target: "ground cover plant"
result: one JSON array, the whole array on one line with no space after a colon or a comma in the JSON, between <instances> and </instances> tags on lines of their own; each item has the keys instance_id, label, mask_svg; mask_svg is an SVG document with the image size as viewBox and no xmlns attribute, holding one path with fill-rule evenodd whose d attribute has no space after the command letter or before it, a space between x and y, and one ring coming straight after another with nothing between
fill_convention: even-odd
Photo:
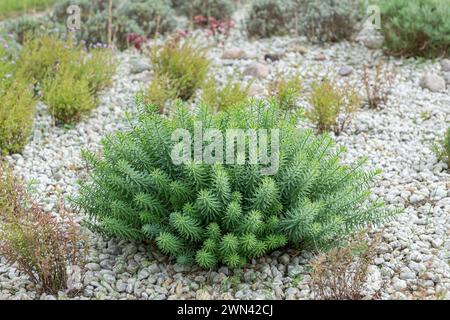
<instances>
[{"instance_id":1,"label":"ground cover plant","mask_svg":"<svg viewBox=\"0 0 450 320\"><path fill-rule=\"evenodd\" d=\"M225 110L238 104L245 103L248 98L249 89L251 84L244 85L231 79L228 80L224 87L220 87L215 79L209 79L203 87L203 91L201 101L214 110Z\"/></svg>"},{"instance_id":2,"label":"ground cover plant","mask_svg":"<svg viewBox=\"0 0 450 320\"><path fill-rule=\"evenodd\" d=\"M450 0L434 0L430 1L426 0L381 0L376 2L380 7L381 11L382 31L385 37L385 47L387 53L397 56L414 56L431 57L448 56L450 47L450 10L448 10L450 4Z\"/></svg>"},{"instance_id":3,"label":"ground cover plant","mask_svg":"<svg viewBox=\"0 0 450 320\"><path fill-rule=\"evenodd\" d=\"M19 14L20 13L33 12L31 11L43 10L47 8L58 0L2 0L0 3L0 18L4 18Z\"/></svg>"},{"instance_id":4,"label":"ground cover plant","mask_svg":"<svg viewBox=\"0 0 450 320\"><path fill-rule=\"evenodd\" d=\"M152 111L159 108L150 105L140 106L144 111L137 121L131 123L128 131L110 136L103 141L102 157L89 152L83 153L89 168L89 179L81 184L80 197L74 201L90 217L89 222L93 229L121 239L146 240L154 241L163 253L175 257L180 265L194 262L205 269L224 264L231 267L241 267L250 258L259 257L280 247L315 248L337 243L347 235L370 224L377 224L391 217L395 212L386 209L381 201L368 201L370 186L379 172L364 170L364 158L350 165L342 165L339 159L344 150L335 146L333 140L326 135L316 137L311 130L301 131L295 128L299 116L283 111L275 101L251 100L248 104L215 114L205 105L194 114L181 104L169 118ZM214 128L223 133L228 129L280 129L280 148L266 154L279 167L274 175L265 175L268 164L224 164L189 161L191 154L186 150L180 150L179 141L171 136L176 129L182 128L193 134L200 120L205 128ZM217 155L218 150L226 150L227 146L222 145L213 150L206 146L201 147L206 154ZM185 163L173 164L173 154L189 158ZM271 134L267 144L277 140ZM240 154L249 160L248 150Z\"/></svg>"},{"instance_id":5,"label":"ground cover plant","mask_svg":"<svg viewBox=\"0 0 450 320\"><path fill-rule=\"evenodd\" d=\"M295 3L291 0L282 1L270 0L253 0L247 21L246 20L247 31L250 37L257 37L266 38L274 36L281 36L286 35L290 32L291 24L295 19Z\"/></svg>"}]
</instances>

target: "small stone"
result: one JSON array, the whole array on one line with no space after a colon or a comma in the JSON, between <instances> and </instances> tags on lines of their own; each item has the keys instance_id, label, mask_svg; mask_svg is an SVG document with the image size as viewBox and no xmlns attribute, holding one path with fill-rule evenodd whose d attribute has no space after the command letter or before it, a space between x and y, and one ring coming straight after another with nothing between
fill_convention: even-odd
<instances>
[{"instance_id":1,"label":"small stone","mask_svg":"<svg viewBox=\"0 0 450 320\"><path fill-rule=\"evenodd\" d=\"M262 79L268 77L269 73L269 69L267 65L261 63L255 62L257 63L253 63L245 69L244 73L246 76L250 76Z\"/></svg>"},{"instance_id":2,"label":"small stone","mask_svg":"<svg viewBox=\"0 0 450 320\"><path fill-rule=\"evenodd\" d=\"M413 272L407 271L405 272L401 272L399 277L400 277L401 280L411 280L416 278L416 274Z\"/></svg>"},{"instance_id":3,"label":"small stone","mask_svg":"<svg viewBox=\"0 0 450 320\"><path fill-rule=\"evenodd\" d=\"M338 75L345 77L345 76L349 76L353 71L353 68L348 66L344 66L340 68L338 73L340 74Z\"/></svg>"},{"instance_id":4,"label":"small stone","mask_svg":"<svg viewBox=\"0 0 450 320\"><path fill-rule=\"evenodd\" d=\"M138 280L143 280L149 277L150 274L149 273L146 269L142 269L138 274Z\"/></svg>"},{"instance_id":5,"label":"small stone","mask_svg":"<svg viewBox=\"0 0 450 320\"><path fill-rule=\"evenodd\" d=\"M259 84L253 83L252 83L249 89L249 91L248 95L251 97L260 96L264 96L267 92L265 87Z\"/></svg>"},{"instance_id":6,"label":"small stone","mask_svg":"<svg viewBox=\"0 0 450 320\"><path fill-rule=\"evenodd\" d=\"M228 50L227 50L224 52L222 57L223 59L232 60L236 60L244 58L246 55L245 51L243 49L237 48L232 48Z\"/></svg>"},{"instance_id":7,"label":"small stone","mask_svg":"<svg viewBox=\"0 0 450 320\"><path fill-rule=\"evenodd\" d=\"M141 59L133 59L135 60L131 60L130 64L131 64L130 68L130 72L133 74L137 74L142 73L142 72L151 70L151 65L147 62Z\"/></svg>"},{"instance_id":8,"label":"small stone","mask_svg":"<svg viewBox=\"0 0 450 320\"><path fill-rule=\"evenodd\" d=\"M318 61L325 61L327 59L325 55L323 54L319 54L315 56L315 60Z\"/></svg>"},{"instance_id":9,"label":"small stone","mask_svg":"<svg viewBox=\"0 0 450 320\"><path fill-rule=\"evenodd\" d=\"M159 267L155 262L154 264L152 264L147 267L147 271L151 274L155 274L161 271Z\"/></svg>"},{"instance_id":10,"label":"small stone","mask_svg":"<svg viewBox=\"0 0 450 320\"><path fill-rule=\"evenodd\" d=\"M393 288L397 291L401 291L406 289L407 288L407 284L406 281L398 279L397 279L395 280L394 280L393 284Z\"/></svg>"},{"instance_id":11,"label":"small stone","mask_svg":"<svg viewBox=\"0 0 450 320\"><path fill-rule=\"evenodd\" d=\"M446 84L445 79L435 74L424 74L420 80L420 85L422 88L427 89L433 92L440 92L445 90L446 88Z\"/></svg>"},{"instance_id":12,"label":"small stone","mask_svg":"<svg viewBox=\"0 0 450 320\"><path fill-rule=\"evenodd\" d=\"M449 85L450 85L450 72L444 72L443 76L445 81L446 81L446 84Z\"/></svg>"},{"instance_id":13,"label":"small stone","mask_svg":"<svg viewBox=\"0 0 450 320\"><path fill-rule=\"evenodd\" d=\"M280 54L272 53L268 53L270 54L265 54L264 56L264 60L272 62L279 61L282 57L282 55Z\"/></svg>"},{"instance_id":14,"label":"small stone","mask_svg":"<svg viewBox=\"0 0 450 320\"><path fill-rule=\"evenodd\" d=\"M284 265L288 265L290 261L290 258L288 254L284 254L280 256L278 260L280 261L278 262Z\"/></svg>"},{"instance_id":15,"label":"small stone","mask_svg":"<svg viewBox=\"0 0 450 320\"><path fill-rule=\"evenodd\" d=\"M86 263L86 268L91 271L100 271L101 269L100 265L96 263L88 263L87 265Z\"/></svg>"},{"instance_id":16,"label":"small stone","mask_svg":"<svg viewBox=\"0 0 450 320\"><path fill-rule=\"evenodd\" d=\"M363 42L364 44L367 48L375 50L376 49L380 49L383 45L384 41L384 37L382 36L369 36L365 38L364 37Z\"/></svg>"},{"instance_id":17,"label":"small stone","mask_svg":"<svg viewBox=\"0 0 450 320\"><path fill-rule=\"evenodd\" d=\"M441 61L441 67L444 72L450 72L450 61L449 59L445 59Z\"/></svg>"},{"instance_id":18,"label":"small stone","mask_svg":"<svg viewBox=\"0 0 450 320\"><path fill-rule=\"evenodd\" d=\"M444 243L444 241L442 239L438 238L434 239L433 239L431 243L433 247L434 248L440 248Z\"/></svg>"},{"instance_id":19,"label":"small stone","mask_svg":"<svg viewBox=\"0 0 450 320\"><path fill-rule=\"evenodd\" d=\"M307 53L308 51L309 50L305 47L300 45L295 44L295 45L290 46L288 50L290 52L302 54L302 55Z\"/></svg>"}]
</instances>

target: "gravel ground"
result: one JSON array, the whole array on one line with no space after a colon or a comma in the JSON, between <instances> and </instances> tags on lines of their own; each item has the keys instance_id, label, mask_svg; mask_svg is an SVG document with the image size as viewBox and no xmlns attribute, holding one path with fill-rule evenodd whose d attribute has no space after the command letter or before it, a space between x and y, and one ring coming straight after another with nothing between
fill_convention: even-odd
<instances>
[{"instance_id":1,"label":"gravel ground","mask_svg":"<svg viewBox=\"0 0 450 320\"><path fill-rule=\"evenodd\" d=\"M367 297L378 291L381 299L410 299L415 298L450 299L450 176L445 164L438 163L430 148L432 142L441 138L450 121L450 85L442 93L420 88L420 78L427 73L443 74L439 61L424 61L419 64L412 60L390 59L386 65L396 69L397 79L391 87L388 103L380 110L361 109L346 132L337 138L337 142L347 147L346 161L367 155L370 166L383 169L383 173L375 189L375 197L380 197L390 204L405 208L405 213L379 230L374 230L372 235L382 232L382 241L370 270L366 288ZM208 272L197 269L178 266L147 245L104 239L87 231L91 244L87 265L81 276L81 293L75 299L312 299L309 283L308 264L312 256L309 252L279 251L252 262L243 269L231 270L224 268ZM116 54L120 62L113 87L102 93L100 106L93 113L91 117L71 128L60 128L53 125L44 105L40 105L35 121L34 136L21 155L6 157L17 173L27 180L34 182L38 198L47 212L54 211L58 193L67 196L77 193L77 180L84 170L79 151L84 148L98 150L101 137L108 133L123 129L126 124L124 117L126 111L134 112L133 95L151 80L151 75L145 57L130 51ZM260 91L279 74L301 74L307 87L314 80L330 74L336 75L337 81L352 81L362 90L361 80L364 63L373 66L384 56L380 50L370 50L360 43L343 43L321 46L305 43L302 39L280 38L251 42L237 34L222 46L212 49L210 55L214 62L211 73L217 80L226 81L228 75L236 75L244 81L250 81L253 77L245 75L246 69L256 61L263 61L265 54L279 54L281 59L259 68L263 75L253 84L253 91ZM37 296L31 283L13 267L7 266L0 256L0 299L57 299L65 296ZM222 59L223 52L233 48L242 49L246 57L239 59Z\"/></svg>"}]
</instances>

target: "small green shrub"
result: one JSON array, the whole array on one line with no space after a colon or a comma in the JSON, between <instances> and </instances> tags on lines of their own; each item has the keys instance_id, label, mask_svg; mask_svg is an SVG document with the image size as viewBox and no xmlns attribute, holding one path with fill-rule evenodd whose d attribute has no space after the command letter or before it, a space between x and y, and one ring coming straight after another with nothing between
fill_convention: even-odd
<instances>
[{"instance_id":1,"label":"small green shrub","mask_svg":"<svg viewBox=\"0 0 450 320\"><path fill-rule=\"evenodd\" d=\"M160 78L167 78L170 83L170 87L176 92L176 97L185 100L189 100L195 93L197 89L201 88L204 83L207 74L209 70L210 60L206 57L207 51L187 41L183 42L168 41L160 48L155 47L151 52L150 57L153 67L154 73Z\"/></svg>"},{"instance_id":2,"label":"small green shrub","mask_svg":"<svg viewBox=\"0 0 450 320\"><path fill-rule=\"evenodd\" d=\"M296 24L292 26L295 27L299 33L304 34L311 40L326 41L334 41L349 40L356 30L356 27L363 17L363 12L361 4L361 0L297 0L296 11Z\"/></svg>"},{"instance_id":3,"label":"small green shrub","mask_svg":"<svg viewBox=\"0 0 450 320\"><path fill-rule=\"evenodd\" d=\"M382 31L385 37L385 45L387 53L397 56L418 56L429 57L448 56L450 45L450 0L380 0L379 4L381 11Z\"/></svg>"},{"instance_id":4,"label":"small green shrub","mask_svg":"<svg viewBox=\"0 0 450 320\"><path fill-rule=\"evenodd\" d=\"M234 11L234 4L229 0L200 0L184 1L172 0L173 7L183 14L192 19L196 16L212 17L218 20L222 20L230 18Z\"/></svg>"},{"instance_id":5,"label":"small green shrub","mask_svg":"<svg viewBox=\"0 0 450 320\"><path fill-rule=\"evenodd\" d=\"M291 0L282 1L272 0L253 0L248 18L246 22L248 35L252 37L268 38L274 36L282 36L288 34L290 30L292 21L295 19L295 3Z\"/></svg>"},{"instance_id":6,"label":"small green shrub","mask_svg":"<svg viewBox=\"0 0 450 320\"><path fill-rule=\"evenodd\" d=\"M112 77L115 72L115 63L112 52L107 49L93 49L89 52L69 39L62 40L54 36L46 36L26 41L19 61L21 66L22 73L30 77L39 83L44 100L48 106L51 114L57 120L64 123L72 123L78 121L96 106L96 94L110 84Z\"/></svg>"},{"instance_id":7,"label":"small green shrub","mask_svg":"<svg viewBox=\"0 0 450 320\"><path fill-rule=\"evenodd\" d=\"M287 110L291 110L295 109L297 101L300 97L302 90L302 82L300 76L296 76L289 79L279 77L270 85L269 90L271 93L277 100L282 109Z\"/></svg>"},{"instance_id":8,"label":"small green shrub","mask_svg":"<svg viewBox=\"0 0 450 320\"><path fill-rule=\"evenodd\" d=\"M443 140L433 146L433 150L435 153L439 161L444 161L447 163L449 170L450 168L450 127L449 127L444 136Z\"/></svg>"},{"instance_id":9,"label":"small green shrub","mask_svg":"<svg viewBox=\"0 0 450 320\"><path fill-rule=\"evenodd\" d=\"M311 107L305 114L308 119L315 124L319 132L335 131L336 136L343 132L350 122L355 112L357 111L361 104L358 94L355 89L347 86L343 88L338 87L334 82L327 79L312 84L312 92L309 100Z\"/></svg>"},{"instance_id":10,"label":"small green shrub","mask_svg":"<svg viewBox=\"0 0 450 320\"><path fill-rule=\"evenodd\" d=\"M25 189L22 181L13 176L11 169L0 162L0 255L5 258L8 263L17 265L18 269L28 275L30 279L40 291L50 294L55 294L67 288L67 281L70 276L69 271L82 266L86 252L84 248L85 238L81 235L79 225L73 221L73 215L67 212L60 206L58 219L45 212L32 200L31 196Z\"/></svg>"},{"instance_id":11,"label":"small green shrub","mask_svg":"<svg viewBox=\"0 0 450 320\"><path fill-rule=\"evenodd\" d=\"M171 87L170 80L166 76L162 75L156 75L153 79L144 96L144 101L149 104L152 104L158 107L160 113L164 113L165 107L172 101L177 98L177 93L175 89Z\"/></svg>"},{"instance_id":12,"label":"small green shrub","mask_svg":"<svg viewBox=\"0 0 450 320\"><path fill-rule=\"evenodd\" d=\"M121 239L153 240L164 254L176 257L179 263L187 264L194 261L204 269L223 264L233 267L242 266L250 258L256 258L287 245L304 248L316 248L336 242L358 229L373 223L380 223L395 213L384 208L381 202L369 202L369 189L378 171L364 171L364 159L350 165L341 165L340 158L343 148L336 148L333 141L327 135L316 137L311 130L299 131L296 127L299 118L284 111L273 101L251 100L244 108L233 108L216 114L204 105L194 114L181 104L170 118L147 112L152 106L139 106L147 111L134 121L127 132L119 132L103 140L103 152L101 158L90 152L83 152L89 168L89 178L80 186L80 195L75 200L79 208L89 215L89 222L93 229ZM224 135L228 129L279 129L280 149L267 153L275 161L280 156L279 167L273 175L265 175L261 170L268 165L249 163L249 153L244 152L245 164L221 164L217 162L189 162L175 165L171 157L179 152L179 140L173 139L175 130L184 128L192 136L197 129L195 122L202 122L203 128L215 128ZM208 145L201 147L202 152L212 152ZM225 144L215 150L227 150Z\"/></svg>"},{"instance_id":13,"label":"small green shrub","mask_svg":"<svg viewBox=\"0 0 450 320\"><path fill-rule=\"evenodd\" d=\"M23 77L18 71L19 67L14 58L14 54L7 50L8 43L0 40L0 155L21 152L26 143L31 131L33 116L36 102L33 96L32 86L27 77Z\"/></svg>"},{"instance_id":14,"label":"small green shrub","mask_svg":"<svg viewBox=\"0 0 450 320\"><path fill-rule=\"evenodd\" d=\"M249 89L251 84L244 86L237 82L233 82L231 78L223 88L219 88L216 79L210 79L204 86L201 101L213 110L218 111L226 110L236 105L244 103L249 97Z\"/></svg>"},{"instance_id":15,"label":"small green shrub","mask_svg":"<svg viewBox=\"0 0 450 320\"><path fill-rule=\"evenodd\" d=\"M42 87L44 101L48 107L51 115L60 122L68 124L77 122L94 108L96 102L88 80L83 78L77 79L73 69L67 67L57 73L55 77L44 80Z\"/></svg>"},{"instance_id":16,"label":"small green shrub","mask_svg":"<svg viewBox=\"0 0 450 320\"><path fill-rule=\"evenodd\" d=\"M25 16L21 16L16 19L5 21L5 30L9 33L14 35L17 42L23 44L27 37L38 37L51 34L52 33L65 31L64 30L63 26L52 21L48 16L36 17Z\"/></svg>"}]
</instances>

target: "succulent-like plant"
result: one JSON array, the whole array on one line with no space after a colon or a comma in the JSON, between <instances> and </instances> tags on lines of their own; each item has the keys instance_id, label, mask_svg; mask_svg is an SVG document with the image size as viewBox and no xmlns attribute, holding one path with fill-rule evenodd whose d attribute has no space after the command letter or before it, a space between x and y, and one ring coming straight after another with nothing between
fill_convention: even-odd
<instances>
[{"instance_id":1,"label":"succulent-like plant","mask_svg":"<svg viewBox=\"0 0 450 320\"><path fill-rule=\"evenodd\" d=\"M380 223L396 212L385 209L382 203L369 201L370 188L378 171L363 170L364 158L351 165L340 164L340 156L344 150L336 147L328 135L316 137L311 130L299 131L296 127L298 119L294 114L286 114L275 101L252 100L245 107L233 108L215 114L205 105L193 114L181 104L169 118L149 111L153 106L140 106L146 111L124 132L119 132L103 140L103 155L100 157L90 152L83 152L89 168L89 179L82 184L76 203L90 218L89 223L96 230L121 239L153 240L164 254L176 257L179 263L190 263L194 261L204 269L224 264L231 267L242 266L250 258L255 258L287 245L292 247L315 248L339 242L342 238L367 225ZM225 136L228 129L255 130L266 129L269 133L266 147L277 140L274 131L279 133L279 150L266 151L278 170L266 171L268 164L256 164L250 161L250 152L247 147L238 158L245 162L189 161L191 154L185 149L180 149L179 130L191 137L210 128L216 129L215 134ZM201 153L205 155L227 150L234 150L235 141L229 142L225 139L226 143L212 149L209 143L201 143ZM175 154L189 157L180 163L173 161ZM264 145L260 145L258 155L263 156ZM189 139L186 148L192 147ZM204 129L197 127L200 121Z\"/></svg>"}]
</instances>

